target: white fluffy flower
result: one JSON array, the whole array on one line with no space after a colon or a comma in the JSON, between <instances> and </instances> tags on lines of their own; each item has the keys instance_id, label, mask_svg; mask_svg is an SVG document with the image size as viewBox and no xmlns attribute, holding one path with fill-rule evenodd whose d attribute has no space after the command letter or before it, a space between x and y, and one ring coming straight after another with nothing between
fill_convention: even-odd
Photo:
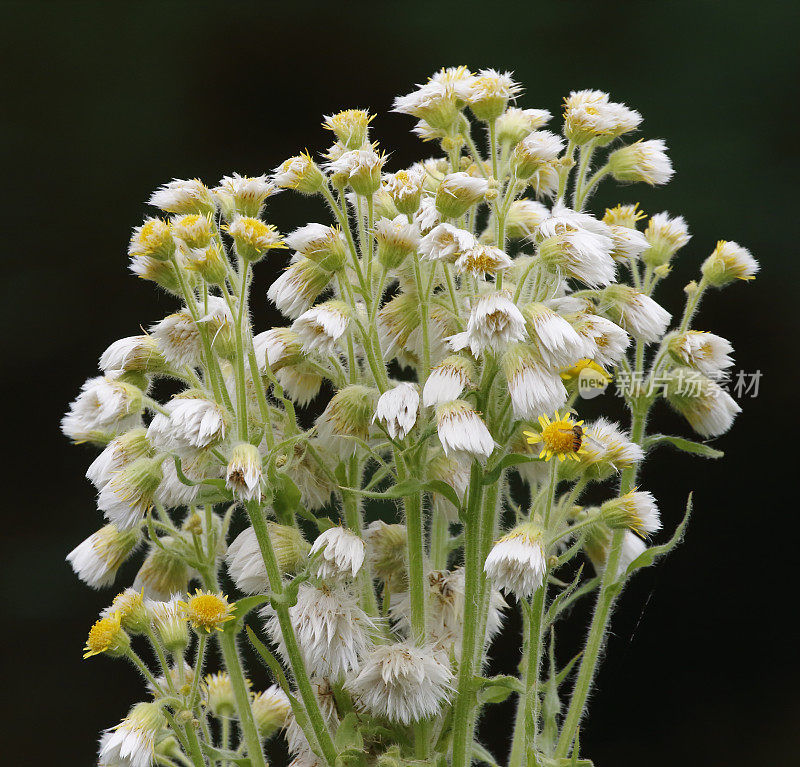
<instances>
[{"instance_id":1,"label":"white fluffy flower","mask_svg":"<svg viewBox=\"0 0 800 767\"><path fill-rule=\"evenodd\" d=\"M365 559L366 549L365 543L359 536L348 530L340 527L334 526L320 534L314 542L311 549L311 555L320 554L317 572L319 578L326 580L344 576L355 577L361 568Z\"/></svg>"},{"instance_id":2,"label":"white fluffy flower","mask_svg":"<svg viewBox=\"0 0 800 767\"><path fill-rule=\"evenodd\" d=\"M557 272L569 277L573 277L592 287L607 285L615 280L615 263L611 255L614 243L609 227L588 214L577 213L558 204L553 209L553 215L540 224L537 231L539 241L538 254L545 264Z\"/></svg>"},{"instance_id":3,"label":"white fluffy flower","mask_svg":"<svg viewBox=\"0 0 800 767\"><path fill-rule=\"evenodd\" d=\"M165 724L164 718L159 705L154 703L139 703L134 707L126 718L116 727L105 731L101 737L99 748L98 763L101 767L151 767L155 757L154 752L156 739Z\"/></svg>"},{"instance_id":4,"label":"white fluffy flower","mask_svg":"<svg viewBox=\"0 0 800 767\"><path fill-rule=\"evenodd\" d=\"M517 144L512 154L511 161L519 178L528 179L542 165L556 159L564 147L562 138L547 130L533 131Z\"/></svg>"},{"instance_id":5,"label":"white fluffy flower","mask_svg":"<svg viewBox=\"0 0 800 767\"><path fill-rule=\"evenodd\" d=\"M299 338L293 330L284 327L276 328L260 333L253 337L253 351L257 361L259 371L265 375L267 370L267 364L272 370L276 370L280 364L291 361L300 355L301 349Z\"/></svg>"},{"instance_id":6,"label":"white fluffy flower","mask_svg":"<svg viewBox=\"0 0 800 767\"><path fill-rule=\"evenodd\" d=\"M503 251L496 247L487 245L478 244L463 252L455 262L456 271L460 274L470 274L476 278L484 278L487 273L493 275L508 269L512 266L512 261Z\"/></svg>"},{"instance_id":7,"label":"white fluffy flower","mask_svg":"<svg viewBox=\"0 0 800 767\"><path fill-rule=\"evenodd\" d=\"M611 257L618 261L632 260L638 258L650 245L642 232L628 226L612 225L610 227L613 244L613 248L611 252Z\"/></svg>"},{"instance_id":8,"label":"white fluffy flower","mask_svg":"<svg viewBox=\"0 0 800 767\"><path fill-rule=\"evenodd\" d=\"M180 451L188 449L203 449L220 442L225 438L229 423L229 418L223 409L213 401L195 397L177 397L164 406L169 415L161 413L155 415L148 428L147 437L157 447L165 451Z\"/></svg>"},{"instance_id":9,"label":"white fluffy flower","mask_svg":"<svg viewBox=\"0 0 800 767\"><path fill-rule=\"evenodd\" d=\"M382 394L378 400L373 422L377 421L385 427L392 439L404 439L411 430L416 422L419 405L419 395L416 385L407 382L403 382Z\"/></svg>"},{"instance_id":10,"label":"white fluffy flower","mask_svg":"<svg viewBox=\"0 0 800 767\"><path fill-rule=\"evenodd\" d=\"M564 318L543 304L530 304L523 309L523 313L528 323L528 331L532 345L546 365L554 369L562 369L572 366L578 360L586 356L587 350L587 343Z\"/></svg>"},{"instance_id":11,"label":"white fluffy flower","mask_svg":"<svg viewBox=\"0 0 800 767\"><path fill-rule=\"evenodd\" d=\"M666 143L662 140L657 140L640 141L616 150L609 155L608 166L614 178L619 181L626 182L633 182L642 181L652 185L661 185L667 183L675 173L670 160L666 153Z\"/></svg>"},{"instance_id":12,"label":"white fluffy flower","mask_svg":"<svg viewBox=\"0 0 800 767\"><path fill-rule=\"evenodd\" d=\"M541 586L546 569L546 562L543 548L541 531L530 523L524 523L501 538L493 547L486 559L484 570L496 586L502 590L513 593L519 598L528 598Z\"/></svg>"},{"instance_id":13,"label":"white fluffy flower","mask_svg":"<svg viewBox=\"0 0 800 767\"><path fill-rule=\"evenodd\" d=\"M473 458L484 461L492 454L495 444L490 432L481 418L469 403L462 400L439 404L436 409L437 429L439 438L446 455L469 460Z\"/></svg>"},{"instance_id":14,"label":"white fluffy flower","mask_svg":"<svg viewBox=\"0 0 800 767\"><path fill-rule=\"evenodd\" d=\"M609 302L606 311L618 325L635 337L649 343L660 340L665 333L672 315L646 294L640 292L626 285L611 285L603 291L603 300Z\"/></svg>"},{"instance_id":15,"label":"white fluffy flower","mask_svg":"<svg viewBox=\"0 0 800 767\"><path fill-rule=\"evenodd\" d=\"M62 433L75 441L91 440L95 432L123 432L138 425L142 401L142 392L135 387L107 377L90 378L84 383L78 396L70 405L69 410L61 422Z\"/></svg>"},{"instance_id":16,"label":"white fluffy flower","mask_svg":"<svg viewBox=\"0 0 800 767\"><path fill-rule=\"evenodd\" d=\"M221 179L218 186L212 190L214 197L219 201L223 211L234 209L246 216L253 217L258 217L263 208L264 199L276 193L276 186L264 175L253 177L243 176L234 172L232 176L226 176Z\"/></svg>"},{"instance_id":17,"label":"white fluffy flower","mask_svg":"<svg viewBox=\"0 0 800 767\"><path fill-rule=\"evenodd\" d=\"M354 697L357 706L373 715L406 725L433 717L438 713L451 692L453 676L449 667L432 648L415 647L407 643L381 645L374 648L357 677L348 683L347 688Z\"/></svg>"},{"instance_id":18,"label":"white fluffy flower","mask_svg":"<svg viewBox=\"0 0 800 767\"><path fill-rule=\"evenodd\" d=\"M226 472L226 486L237 497L244 501L261 500L262 486L264 477L261 456L257 447L251 444L243 442L235 446L232 451Z\"/></svg>"},{"instance_id":19,"label":"white fluffy flower","mask_svg":"<svg viewBox=\"0 0 800 767\"><path fill-rule=\"evenodd\" d=\"M149 204L159 208L164 211L178 214L199 213L207 213L215 210L215 203L209 190L204 184L197 179L187 180L172 179L174 180L165 184L152 194L149 200Z\"/></svg>"},{"instance_id":20,"label":"white fluffy flower","mask_svg":"<svg viewBox=\"0 0 800 767\"><path fill-rule=\"evenodd\" d=\"M620 361L630 343L630 338L624 330L606 318L595 315L583 315L575 327L576 331L588 343L587 356L602 366L614 366Z\"/></svg>"},{"instance_id":21,"label":"white fluffy flower","mask_svg":"<svg viewBox=\"0 0 800 767\"><path fill-rule=\"evenodd\" d=\"M624 528L629 529L643 537L661 529L660 514L654 496L648 491L631 491L615 499L610 500L604 503L601 508L603 519L611 528Z\"/></svg>"},{"instance_id":22,"label":"white fluffy flower","mask_svg":"<svg viewBox=\"0 0 800 767\"><path fill-rule=\"evenodd\" d=\"M347 330L349 320L347 307L339 301L330 301L314 307L301 314L293 323L292 329L299 339L305 351L317 350L324 355L334 354L336 343Z\"/></svg>"},{"instance_id":23,"label":"white fluffy flower","mask_svg":"<svg viewBox=\"0 0 800 767\"><path fill-rule=\"evenodd\" d=\"M525 321L523 315L511 299L510 293L506 291L499 291L482 296L471 312L466 331L466 340L473 354L477 356L487 348L496 352L501 351L510 343L524 339L525 333Z\"/></svg>"},{"instance_id":24,"label":"white fluffy flower","mask_svg":"<svg viewBox=\"0 0 800 767\"><path fill-rule=\"evenodd\" d=\"M297 602L289 611L299 645L309 671L312 675L335 680L358 671L362 660L371 648L372 621L358 605L357 600L344 585L322 589L305 583L300 585L297 596ZM262 611L266 620L265 629L283 656L288 661L280 627L274 610L269 606Z\"/></svg>"},{"instance_id":25,"label":"white fluffy flower","mask_svg":"<svg viewBox=\"0 0 800 767\"><path fill-rule=\"evenodd\" d=\"M163 477L162 465L163 461L142 456L117 473L100 491L97 502L98 508L104 512L106 519L123 532L138 526L147 512L152 507L155 496Z\"/></svg>"},{"instance_id":26,"label":"white fluffy flower","mask_svg":"<svg viewBox=\"0 0 800 767\"><path fill-rule=\"evenodd\" d=\"M731 366L734 362L730 356L733 352L733 348L729 341L712 333L700 331L688 331L669 340L669 348L673 357L681 363L697 369L706 374L711 376Z\"/></svg>"},{"instance_id":27,"label":"white fluffy flower","mask_svg":"<svg viewBox=\"0 0 800 767\"><path fill-rule=\"evenodd\" d=\"M511 345L503 356L502 364L512 402L514 417L518 419L534 419L546 413L554 412L567 401L567 392L558 373L554 373L539 362L528 348L521 344Z\"/></svg>"},{"instance_id":28,"label":"white fluffy flower","mask_svg":"<svg viewBox=\"0 0 800 767\"><path fill-rule=\"evenodd\" d=\"M163 367L164 361L155 340L146 335L140 335L120 339L111 344L100 357L99 366L107 375L114 375L129 371L153 372Z\"/></svg>"},{"instance_id":29,"label":"white fluffy flower","mask_svg":"<svg viewBox=\"0 0 800 767\"><path fill-rule=\"evenodd\" d=\"M118 569L139 543L139 533L133 531L121 532L113 525L106 525L78 545L66 558L76 575L85 583L91 587L97 589L109 586L113 583Z\"/></svg>"},{"instance_id":30,"label":"white fluffy flower","mask_svg":"<svg viewBox=\"0 0 800 767\"><path fill-rule=\"evenodd\" d=\"M454 262L461 254L477 245L477 241L471 233L447 223L443 223L436 226L425 235L420 242L420 251L424 258L431 260L439 260Z\"/></svg>"},{"instance_id":31,"label":"white fluffy flower","mask_svg":"<svg viewBox=\"0 0 800 767\"><path fill-rule=\"evenodd\" d=\"M300 258L288 266L284 272L274 281L268 290L268 297L284 315L294 320L311 307L312 303L327 286L330 280L330 273L308 258Z\"/></svg>"},{"instance_id":32,"label":"white fluffy flower","mask_svg":"<svg viewBox=\"0 0 800 767\"><path fill-rule=\"evenodd\" d=\"M624 468L643 459L644 455L642 448L637 444L631 441L628 435L620 430L617 424L612 423L601 417L585 428L585 437L582 444L583 452L580 457L581 463L589 467L596 467L601 469L607 466L611 471L619 472Z\"/></svg>"},{"instance_id":33,"label":"white fluffy flower","mask_svg":"<svg viewBox=\"0 0 800 767\"><path fill-rule=\"evenodd\" d=\"M471 380L473 372L472 365L466 358L457 356L449 356L433 369L425 383L423 391L423 403L426 408L458 399L465 388L471 385Z\"/></svg>"},{"instance_id":34,"label":"white fluffy flower","mask_svg":"<svg viewBox=\"0 0 800 767\"><path fill-rule=\"evenodd\" d=\"M167 362L179 368L185 365L195 367L199 365L202 358L202 346L201 337L196 324L189 310L185 308L178 312L170 315L149 328L149 332L155 340L162 355Z\"/></svg>"}]
</instances>

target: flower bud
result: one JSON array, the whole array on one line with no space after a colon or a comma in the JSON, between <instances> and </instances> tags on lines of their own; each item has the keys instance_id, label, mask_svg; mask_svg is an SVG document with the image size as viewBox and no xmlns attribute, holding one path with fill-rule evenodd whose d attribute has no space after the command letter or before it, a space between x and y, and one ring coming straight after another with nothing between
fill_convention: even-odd
<instances>
[{"instance_id":1,"label":"flower bud","mask_svg":"<svg viewBox=\"0 0 800 767\"><path fill-rule=\"evenodd\" d=\"M121 620L121 626L131 634L143 634L148 630L150 622L143 595L134 589L128 588L115 597L110 607L104 613L105 617L119 612Z\"/></svg>"},{"instance_id":2,"label":"flower bud","mask_svg":"<svg viewBox=\"0 0 800 767\"><path fill-rule=\"evenodd\" d=\"M228 718L236 717L236 706L235 695L232 682L228 673L224 671L208 675L204 678L205 688L205 698L206 704L214 716Z\"/></svg>"},{"instance_id":3,"label":"flower bud","mask_svg":"<svg viewBox=\"0 0 800 767\"><path fill-rule=\"evenodd\" d=\"M416 212L419 207L425 176L425 171L421 165L415 165L408 169L385 175L383 180L384 188L391 198L400 214L410 215Z\"/></svg>"},{"instance_id":4,"label":"flower bud","mask_svg":"<svg viewBox=\"0 0 800 767\"><path fill-rule=\"evenodd\" d=\"M462 215L473 205L482 200L489 189L489 183L484 179L475 177L463 172L459 172L446 175L437 189L435 201L436 207L444 218L456 218Z\"/></svg>"},{"instance_id":5,"label":"flower bud","mask_svg":"<svg viewBox=\"0 0 800 767\"><path fill-rule=\"evenodd\" d=\"M246 261L255 262L261 259L269 250L287 248L276 227L266 224L258 219L237 215L230 224L223 225L223 229L229 233L234 239L239 256Z\"/></svg>"},{"instance_id":6,"label":"flower bud","mask_svg":"<svg viewBox=\"0 0 800 767\"><path fill-rule=\"evenodd\" d=\"M142 226L135 228L128 249L128 254L132 257L146 257L158 261L168 261L175 252L176 246L170 224L158 218L147 218Z\"/></svg>"},{"instance_id":7,"label":"flower bud","mask_svg":"<svg viewBox=\"0 0 800 767\"><path fill-rule=\"evenodd\" d=\"M324 118L323 126L333 132L339 141L349 150L361 149L367 140L369 123L374 119L374 115L370 115L366 110L356 109L348 109Z\"/></svg>"},{"instance_id":8,"label":"flower bud","mask_svg":"<svg viewBox=\"0 0 800 767\"><path fill-rule=\"evenodd\" d=\"M531 133L516 145L511 157L511 165L518 179L529 179L543 165L556 159L563 148L563 139L549 131L544 130Z\"/></svg>"},{"instance_id":9,"label":"flower bud","mask_svg":"<svg viewBox=\"0 0 800 767\"><path fill-rule=\"evenodd\" d=\"M666 143L661 140L640 141L616 150L610 154L607 163L610 171L615 180L622 182L645 182L652 186L665 184L670 180L674 173L670 160L666 153Z\"/></svg>"},{"instance_id":10,"label":"flower bud","mask_svg":"<svg viewBox=\"0 0 800 767\"><path fill-rule=\"evenodd\" d=\"M408 255L416 250L420 242L419 232L415 224L409 223L404 215L399 215L392 220L385 218L379 219L375 226L375 235L377 243L377 257L379 261L387 270L396 269Z\"/></svg>"},{"instance_id":11,"label":"flower bud","mask_svg":"<svg viewBox=\"0 0 800 767\"><path fill-rule=\"evenodd\" d=\"M189 644L189 632L186 618L181 608L180 596L175 594L165 601L149 600L146 606L154 629L167 650L174 654L181 654Z\"/></svg>"},{"instance_id":12,"label":"flower bud","mask_svg":"<svg viewBox=\"0 0 800 767\"><path fill-rule=\"evenodd\" d=\"M714 287L723 287L737 280L751 281L759 269L759 265L747 249L731 241L719 241L715 249L702 265L701 271L706 281Z\"/></svg>"},{"instance_id":13,"label":"flower bud","mask_svg":"<svg viewBox=\"0 0 800 767\"><path fill-rule=\"evenodd\" d=\"M682 217L670 218L666 211L652 216L644 233L650 247L642 253L642 261L649 266L654 267L667 264L679 249L685 246L691 238L686 223Z\"/></svg>"},{"instance_id":14,"label":"flower bud","mask_svg":"<svg viewBox=\"0 0 800 767\"><path fill-rule=\"evenodd\" d=\"M144 596L153 599L168 599L173 594L186 592L190 577L189 568L179 551L179 542L171 536L165 536L160 539L160 546L153 545L144 560L134 580L133 588L143 592Z\"/></svg>"},{"instance_id":15,"label":"flower bud","mask_svg":"<svg viewBox=\"0 0 800 767\"><path fill-rule=\"evenodd\" d=\"M303 194L315 194L322 188L325 178L308 153L303 154L291 157L282 163L275 171L273 179L277 187L293 189Z\"/></svg>"},{"instance_id":16,"label":"flower bud","mask_svg":"<svg viewBox=\"0 0 800 767\"><path fill-rule=\"evenodd\" d=\"M262 493L263 474L262 461L258 448L250 443L243 442L236 445L232 450L226 473L226 487L232 491L235 496L245 501L256 500L260 501Z\"/></svg>"}]
</instances>

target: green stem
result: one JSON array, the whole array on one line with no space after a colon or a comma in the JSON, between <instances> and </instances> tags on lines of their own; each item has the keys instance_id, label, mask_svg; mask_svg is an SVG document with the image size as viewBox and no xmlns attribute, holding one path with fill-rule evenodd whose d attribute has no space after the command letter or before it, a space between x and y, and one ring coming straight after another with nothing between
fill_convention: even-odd
<instances>
[{"instance_id":1,"label":"green stem","mask_svg":"<svg viewBox=\"0 0 800 767\"><path fill-rule=\"evenodd\" d=\"M446 515L441 509L436 508L432 516L429 537L429 555L434 570L443 570L447 568L449 534L449 523Z\"/></svg>"},{"instance_id":2,"label":"green stem","mask_svg":"<svg viewBox=\"0 0 800 767\"><path fill-rule=\"evenodd\" d=\"M269 535L266 519L258 503L248 502L245 507L257 538L266 569L271 590L274 596L273 605L276 613L292 671L303 703L318 744L329 767L333 767L336 757L336 751L313 690L290 618L288 605L283 599L283 584L275 553Z\"/></svg>"},{"instance_id":3,"label":"green stem","mask_svg":"<svg viewBox=\"0 0 800 767\"><path fill-rule=\"evenodd\" d=\"M428 298L426 286L423 283L421 275L419 254L413 253L412 258L414 269L415 280L420 301L420 328L423 344L422 375L419 382L423 383L427 380L430 372L430 341L428 331Z\"/></svg>"},{"instance_id":4,"label":"green stem","mask_svg":"<svg viewBox=\"0 0 800 767\"><path fill-rule=\"evenodd\" d=\"M480 560L481 531L480 526L480 512L483 489L481 467L476 461L472 463L465 526L465 588L463 636L457 687L458 691L454 707L453 724L452 767L468 767L471 760L471 719L476 700L474 688L474 668L476 652L478 609L482 564Z\"/></svg>"},{"instance_id":5,"label":"green stem","mask_svg":"<svg viewBox=\"0 0 800 767\"><path fill-rule=\"evenodd\" d=\"M525 683L526 691L526 706L530 712L530 718L526 715L526 729L525 740L527 753L535 752L539 728L541 697L539 689L539 671L541 663L547 584L548 571L544 574L542 586L534 594L530 607L528 654Z\"/></svg>"},{"instance_id":6,"label":"green stem","mask_svg":"<svg viewBox=\"0 0 800 767\"><path fill-rule=\"evenodd\" d=\"M602 577L601 584L584 651L567 713L561 731L555 753L556 758L565 758L570 750L585 709L586 703L596 672L599 655L602 648L615 595L611 588L616 582L625 530L616 530L613 534L610 548ZM634 405L632 417L631 440L641 446L644 436L648 407L639 408ZM637 465L633 464L622 471L620 493L624 494L632 489L636 481Z\"/></svg>"},{"instance_id":7,"label":"green stem","mask_svg":"<svg viewBox=\"0 0 800 767\"><path fill-rule=\"evenodd\" d=\"M261 740L253 716L249 692L242 669L236 645L236 636L231 632L223 631L218 634L219 643L226 669L230 677L234 693L235 702L241 725L243 737L247 747L248 758L254 767L267 767L261 744Z\"/></svg>"}]
</instances>

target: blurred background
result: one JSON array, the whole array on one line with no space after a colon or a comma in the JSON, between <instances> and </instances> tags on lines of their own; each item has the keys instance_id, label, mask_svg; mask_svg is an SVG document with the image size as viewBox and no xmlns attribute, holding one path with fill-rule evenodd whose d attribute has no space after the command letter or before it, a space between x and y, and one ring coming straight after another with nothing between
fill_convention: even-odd
<instances>
[{"instance_id":1,"label":"blurred background","mask_svg":"<svg viewBox=\"0 0 800 767\"><path fill-rule=\"evenodd\" d=\"M606 186L591 207L639 200L646 212L684 214L693 234L659 300L680 312L683 288L719 238L736 240L752 250L763 266L757 280L707 297L698 324L734 341L737 371L762 372L758 397L746 395L734 431L715 442L727 457L716 463L660 450L644 471L644 486L656 494L668 529L678 523L690 489L695 492L695 510L686 541L665 562L636 576L621 600L580 743L598 767L797 764L800 751L796 612L790 584L797 574L796 415L794 397L798 373L796 194L798 171L798 5L787 2L590 2L586 1L321 3L105 2L2 2L4 91L1 125L6 223L2 228L3 422L8 428L2 549L3 639L3 756L7 765L94 765L97 732L116 723L143 691L133 669L105 658L80 660L87 628L114 592L93 593L76 580L63 557L99 525L93 489L82 476L95 451L69 445L58 429L60 416L111 340L133 334L175 309L174 301L129 274L125 252L130 229L141 222L151 190L172 178L199 177L210 184L232 171L257 176L302 149L324 150L331 139L320 127L322 115L353 106L378 112L373 129L395 170L434 151L410 134L410 117L388 113L391 101L444 65L511 69L527 89L518 104L560 112L560 101L571 89L600 88L645 114L641 136L667 139L677 176L665 189ZM324 214L320 203L285 193L269 201L269 218L284 232ZM482 739L502 759L512 716L510 707L498 707L483 719ZM278 322L265 297L278 266L260 265L253 307L260 330ZM518 638L512 625L508 640L494 650L498 671L511 670L517 662ZM679 418L660 410L652 428L691 436ZM563 657L580 648L580 635L563 630Z\"/></svg>"}]
</instances>

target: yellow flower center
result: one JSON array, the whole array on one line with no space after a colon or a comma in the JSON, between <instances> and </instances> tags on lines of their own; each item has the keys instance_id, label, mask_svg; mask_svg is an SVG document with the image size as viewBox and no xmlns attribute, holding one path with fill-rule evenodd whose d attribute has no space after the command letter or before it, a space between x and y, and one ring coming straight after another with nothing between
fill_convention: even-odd
<instances>
[{"instance_id":1,"label":"yellow flower center","mask_svg":"<svg viewBox=\"0 0 800 767\"><path fill-rule=\"evenodd\" d=\"M552 422L546 414L538 419L542 428L541 433L523 431L529 444L541 443L541 451L538 456L548 462L555 455L562 461L568 458L575 460L580 460L578 455L586 452L583 446L583 421L573 421L567 414L562 418L557 411Z\"/></svg>"},{"instance_id":2,"label":"yellow flower center","mask_svg":"<svg viewBox=\"0 0 800 767\"><path fill-rule=\"evenodd\" d=\"M121 619L120 613L116 612L111 615L97 621L90 629L85 648L84 659L107 651L115 642L121 631L120 623Z\"/></svg>"},{"instance_id":3,"label":"yellow flower center","mask_svg":"<svg viewBox=\"0 0 800 767\"><path fill-rule=\"evenodd\" d=\"M232 614L233 606L229 604L226 597L211 593L205 593L198 590L195 596L190 598L184 605L185 614L195 628L203 629L209 632L214 629L220 630L224 623L235 618Z\"/></svg>"}]
</instances>

